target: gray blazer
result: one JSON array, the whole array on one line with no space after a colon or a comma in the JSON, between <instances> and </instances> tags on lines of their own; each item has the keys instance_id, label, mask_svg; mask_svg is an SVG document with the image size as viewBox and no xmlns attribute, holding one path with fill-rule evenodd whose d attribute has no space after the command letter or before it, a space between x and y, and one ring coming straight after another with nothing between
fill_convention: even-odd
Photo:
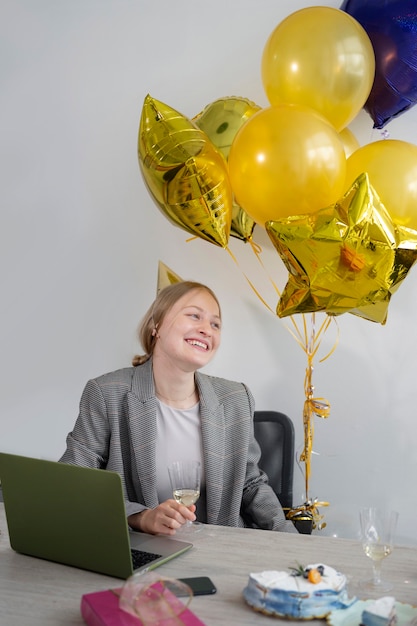
<instances>
[{"instance_id":1,"label":"gray blazer","mask_svg":"<svg viewBox=\"0 0 417 626\"><path fill-rule=\"evenodd\" d=\"M79 415L73 430L67 437L67 448L60 461L66 463L115 471L121 476L126 499L126 515L157 506L155 447L156 431L156 401L152 370L152 358L140 366L121 369L101 376L88 382L81 397ZM246 385L197 372L195 376L200 398L200 409L206 482L207 523L238 527L247 526L291 532L297 532L292 522L286 520L282 508L265 475L257 466L261 452L253 434L254 399Z\"/></svg>"}]
</instances>

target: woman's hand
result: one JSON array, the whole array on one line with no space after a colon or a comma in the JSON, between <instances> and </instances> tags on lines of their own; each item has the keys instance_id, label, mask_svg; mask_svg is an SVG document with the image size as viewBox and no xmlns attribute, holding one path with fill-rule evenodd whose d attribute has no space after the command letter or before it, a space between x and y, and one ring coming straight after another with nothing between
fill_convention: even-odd
<instances>
[{"instance_id":1,"label":"woman's hand","mask_svg":"<svg viewBox=\"0 0 417 626\"><path fill-rule=\"evenodd\" d=\"M179 528L189 520L193 522L196 518L194 513L196 508L194 504L188 508L172 499L168 499L153 509L147 509L138 513L128 516L128 524L133 529L152 534L174 535Z\"/></svg>"}]
</instances>

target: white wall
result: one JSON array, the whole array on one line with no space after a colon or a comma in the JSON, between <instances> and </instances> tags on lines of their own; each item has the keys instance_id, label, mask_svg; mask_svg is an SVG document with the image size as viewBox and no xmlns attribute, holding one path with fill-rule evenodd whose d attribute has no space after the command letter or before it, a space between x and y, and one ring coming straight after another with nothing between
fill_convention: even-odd
<instances>
[{"instance_id":1,"label":"white wall","mask_svg":"<svg viewBox=\"0 0 417 626\"><path fill-rule=\"evenodd\" d=\"M187 243L188 233L171 225L153 204L140 176L136 148L140 112L147 93L191 117L218 98L239 95L268 107L260 76L260 58L268 36L285 15L312 4L304 0L219 1L155 0L3 0L0 11L1 137L1 349L0 449L54 460L64 451L65 437L77 416L79 396L87 379L128 364L139 347L135 337L136 325L155 294L159 259L184 278L200 280L215 288L224 308L224 343L209 372L249 383L260 409L275 408L288 413L295 421L298 450L303 445L302 416L305 356L287 329L287 322L270 313L248 286L245 271L275 310L276 299L271 279L282 289L287 273L263 231L257 229L255 239L263 245L264 270L248 246L233 238L229 244L239 261L238 267L224 250L199 239ZM328 527L321 533L355 537L359 506L372 503L390 505L400 511L399 540L416 544L414 495L417 465L416 385L415 380L417 273L413 269L391 302L385 327L348 314L338 318L339 344L332 357L314 367L315 394L329 398L332 411L328 420L316 420L311 495L331 503L324 511ZM391 137L417 143L417 107L388 125ZM363 110L350 127L362 145L376 139L369 116ZM303 475L296 469L296 500L302 501ZM332 328L325 341L330 346L336 337ZM334 0L325 5L339 7Z\"/></svg>"}]
</instances>

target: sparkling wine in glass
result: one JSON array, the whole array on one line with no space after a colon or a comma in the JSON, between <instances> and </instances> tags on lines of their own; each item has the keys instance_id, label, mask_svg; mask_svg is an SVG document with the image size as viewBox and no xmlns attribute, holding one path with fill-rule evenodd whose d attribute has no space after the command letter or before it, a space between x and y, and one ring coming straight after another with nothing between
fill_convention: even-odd
<instances>
[{"instance_id":1,"label":"sparkling wine in glass","mask_svg":"<svg viewBox=\"0 0 417 626\"><path fill-rule=\"evenodd\" d=\"M372 560L373 572L373 578L362 582L363 589L368 592L383 593L390 591L392 587L391 583L381 580L381 570L382 560L390 554L394 547L394 538L398 517L398 513L394 511L387 511L372 507L367 507L360 510L360 516L362 543L365 554Z\"/></svg>"},{"instance_id":2,"label":"sparkling wine in glass","mask_svg":"<svg viewBox=\"0 0 417 626\"><path fill-rule=\"evenodd\" d=\"M197 461L175 461L168 467L168 471L174 499L185 506L188 507L196 503L200 496L201 464ZM202 529L202 524L198 522L192 522L188 520L178 532L184 531L191 532L195 532Z\"/></svg>"}]
</instances>

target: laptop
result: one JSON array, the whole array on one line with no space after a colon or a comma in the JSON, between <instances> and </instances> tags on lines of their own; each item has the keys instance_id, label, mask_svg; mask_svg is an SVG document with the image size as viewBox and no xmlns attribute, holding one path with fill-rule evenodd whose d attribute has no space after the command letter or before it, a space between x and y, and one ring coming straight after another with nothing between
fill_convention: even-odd
<instances>
[{"instance_id":1,"label":"laptop","mask_svg":"<svg viewBox=\"0 0 417 626\"><path fill-rule=\"evenodd\" d=\"M143 572L153 569L190 549L193 544L168 537L131 531L127 523L121 477L115 472L88 468L4 453L0 453L0 479L11 546L16 552L124 579L139 571ZM134 566L132 557L138 562Z\"/></svg>"}]
</instances>

